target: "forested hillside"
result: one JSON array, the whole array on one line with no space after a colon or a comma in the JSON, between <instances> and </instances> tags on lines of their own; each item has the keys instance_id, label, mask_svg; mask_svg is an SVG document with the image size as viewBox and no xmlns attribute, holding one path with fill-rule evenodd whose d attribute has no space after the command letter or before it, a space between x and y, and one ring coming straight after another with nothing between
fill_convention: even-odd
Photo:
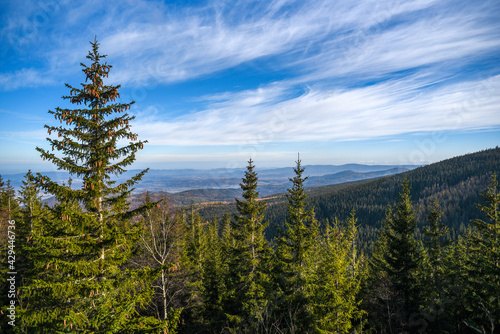
<instances>
[{"instance_id":1,"label":"forested hillside","mask_svg":"<svg viewBox=\"0 0 500 334\"><path fill-rule=\"evenodd\" d=\"M399 174L372 180L339 185L318 187L306 190L309 195L309 204L314 208L317 218L320 222L346 219L352 210L356 210L356 215L359 221L359 236L364 251L371 252L373 242L375 241L388 204L392 202L399 190L400 185L405 178L409 180L419 226L425 223L426 209L434 199L438 199L443 212L443 223L451 229L450 238L454 238L463 233L472 220L479 217L479 211L475 204L480 201L479 193L487 183L492 173L500 174L500 149L499 147L449 159ZM268 237L272 238L275 232L273 226L282 226L286 218L286 199L283 194L268 198L269 205L265 213L266 218L270 223L271 227L268 231ZM234 212L234 205L212 205L200 209L200 214L207 219L223 214L225 211ZM303 174L307 175L307 168Z\"/></svg>"}]
</instances>

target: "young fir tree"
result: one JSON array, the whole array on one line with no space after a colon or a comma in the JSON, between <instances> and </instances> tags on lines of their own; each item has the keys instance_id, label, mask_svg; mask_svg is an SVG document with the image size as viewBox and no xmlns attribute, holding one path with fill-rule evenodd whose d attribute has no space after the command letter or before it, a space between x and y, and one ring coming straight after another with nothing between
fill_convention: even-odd
<instances>
[{"instance_id":1,"label":"young fir tree","mask_svg":"<svg viewBox=\"0 0 500 334\"><path fill-rule=\"evenodd\" d=\"M32 239L34 235L39 235L41 223L43 219L47 219L48 208L43 205L42 198L37 187L35 186L33 174L29 171L22 182L21 190L19 192L19 201L21 205L21 216L16 226L17 232L16 238L21 241L18 246L16 258L20 280L17 284L21 288L29 278L36 274L34 270L34 264L30 256L30 252L32 247ZM19 309L22 310L28 306L20 296L19 300Z\"/></svg>"},{"instance_id":2,"label":"young fir tree","mask_svg":"<svg viewBox=\"0 0 500 334\"><path fill-rule=\"evenodd\" d=\"M391 333L394 326L395 319L402 306L398 304L397 293L386 271L387 265L385 258L388 248L387 231L392 215L392 206L388 205L386 212L385 219L379 232L378 237L374 246L374 250L369 260L368 264L367 277L363 282L361 295L363 296L363 309L367 311L368 325L379 332L383 333L387 332Z\"/></svg>"},{"instance_id":3,"label":"young fir tree","mask_svg":"<svg viewBox=\"0 0 500 334\"><path fill-rule=\"evenodd\" d=\"M189 331L198 332L203 326L203 319L201 314L203 303L203 298L202 294L203 288L203 259L205 243L203 242L205 226L200 216L195 210L192 204L188 214L183 208L181 215L184 226L184 237L181 258L181 265L183 274L185 278L184 281L185 288L184 293L184 309L181 316Z\"/></svg>"},{"instance_id":4,"label":"young fir tree","mask_svg":"<svg viewBox=\"0 0 500 334\"><path fill-rule=\"evenodd\" d=\"M485 192L481 194L482 198L486 205L481 204L477 207L486 215L486 220L478 219L474 220L475 232L468 235L468 251L466 265L467 284L471 290L470 310L471 311L466 323L468 327L477 329L481 327L483 332L487 331L493 333L500 327L500 215L500 193L496 174L493 174L490 183Z\"/></svg>"},{"instance_id":5,"label":"young fir tree","mask_svg":"<svg viewBox=\"0 0 500 334\"><path fill-rule=\"evenodd\" d=\"M226 268L224 264L223 241L219 235L219 221L214 217L203 234L203 239L202 274L202 298L203 304L200 312L204 321L207 331L214 333L220 333L225 323L225 318L222 307L222 301L225 289L224 279L227 275Z\"/></svg>"},{"instance_id":6,"label":"young fir tree","mask_svg":"<svg viewBox=\"0 0 500 334\"><path fill-rule=\"evenodd\" d=\"M277 243L275 271L274 275L278 288L281 293L279 304L279 317L283 323L280 327L285 328L289 327L290 332L310 332L315 326L314 316L311 312L313 281L316 264L316 255L318 239L318 222L315 217L313 208L307 208L308 204L306 200L307 196L303 186L308 177L302 177L304 169L299 158L294 169L295 177L291 178L292 186L287 195L288 203L288 218L285 223L285 230L282 231Z\"/></svg>"},{"instance_id":7,"label":"young fir tree","mask_svg":"<svg viewBox=\"0 0 500 334\"><path fill-rule=\"evenodd\" d=\"M411 201L409 181L405 180L402 186L402 190L393 206L389 206L370 262L369 274L364 294L367 298L366 304L370 325L380 331L395 332L416 330L411 323L421 325L415 321L414 317L418 316L420 301L420 294L419 289L421 264L422 260L421 247L415 236L417 222Z\"/></svg>"},{"instance_id":8,"label":"young fir tree","mask_svg":"<svg viewBox=\"0 0 500 334\"><path fill-rule=\"evenodd\" d=\"M19 192L20 198L20 203L22 204L22 208L21 212L23 217L23 223L25 226L26 233L29 237L33 232L34 227L41 218L45 212L45 208L42 201L42 197L39 192L39 190L36 186L34 182L34 177L31 171L28 171L22 184L21 189Z\"/></svg>"},{"instance_id":9,"label":"young fir tree","mask_svg":"<svg viewBox=\"0 0 500 334\"><path fill-rule=\"evenodd\" d=\"M465 235L461 237L451 245L445 255L444 261L444 265L446 269L443 276L443 293L446 299L446 303L442 309L438 311L440 320L439 324L442 332L446 330L450 333L459 333L470 332L466 327L464 320L470 318L471 310L471 305L474 305L473 298L473 293L467 279L467 263L469 256L469 244L471 229L468 229Z\"/></svg>"},{"instance_id":10,"label":"young fir tree","mask_svg":"<svg viewBox=\"0 0 500 334\"><path fill-rule=\"evenodd\" d=\"M234 244L231 251L227 292L224 301L224 308L231 326L245 332L257 332L259 328L265 327L264 322L268 305L266 294L269 283L269 247L264 237L264 230L267 224L263 224L263 213L267 203L258 200L257 182L258 178L254 168L253 162L250 158L241 186L243 200L235 199L238 212L231 231L234 239Z\"/></svg>"},{"instance_id":11,"label":"young fir tree","mask_svg":"<svg viewBox=\"0 0 500 334\"><path fill-rule=\"evenodd\" d=\"M318 333L345 333L356 332L362 325L361 318L364 313L360 308L360 302L357 296L360 290L362 273L355 243L357 232L355 214L353 210L345 226L340 226L336 220L334 226L327 226L324 237L322 241L319 255L313 294L313 313L315 317L315 328ZM311 330L307 332L315 332Z\"/></svg>"},{"instance_id":12,"label":"young fir tree","mask_svg":"<svg viewBox=\"0 0 500 334\"><path fill-rule=\"evenodd\" d=\"M387 220L387 230L385 231L387 240L387 251L384 258L387 265L385 269L396 291L401 299L402 311L399 326L404 330L410 330L410 317L418 313L419 307L419 271L422 258L421 247L415 237L415 232L417 228L417 222L411 201L409 181L406 179L403 183L401 192L394 206L394 211L390 211L390 215Z\"/></svg>"},{"instance_id":13,"label":"young fir tree","mask_svg":"<svg viewBox=\"0 0 500 334\"><path fill-rule=\"evenodd\" d=\"M28 304L26 311L19 315L29 333L51 332L134 333L167 330L169 326L168 322L157 320L153 317L144 317L138 312L150 302L152 292L151 283L157 274L148 268L141 270L131 270L123 268L132 254L140 234L141 225L131 223L130 219L137 212L128 210L127 197L147 170L142 171L124 183L116 184L110 176L123 173L126 167L134 162L136 153L146 142L136 140L138 135L130 131L130 122L135 118L126 113L133 103L117 103L119 86L104 85L103 79L107 78L112 66L104 62L105 55L99 54L99 43L93 41L87 58L91 62L90 66L81 64L86 81L79 88L66 84L71 93L63 98L75 105L85 105L74 109L60 108L48 112L65 125L57 126L45 125L49 135L57 133L58 139L47 138L53 151L37 148L44 160L49 160L58 167L83 181L82 188L73 189L70 183L61 185L37 173L36 186L55 196L59 203L51 210L51 217L43 220L39 234L33 234L31 256L36 273L22 290L23 298ZM128 139L130 143L118 148L118 142Z\"/></svg>"},{"instance_id":14,"label":"young fir tree","mask_svg":"<svg viewBox=\"0 0 500 334\"><path fill-rule=\"evenodd\" d=\"M444 276L447 269L444 264L445 248L446 242L442 240L449 234L449 230L441 221L442 212L440 208L437 199L432 204L427 217L428 226L424 227L422 234L428 238L425 242L428 262L428 268L431 270L426 270L426 284L427 290L425 294L426 299L424 303L424 309L420 312L425 314L426 319L430 322L428 330L434 330L439 333L444 329L442 315L445 305L444 284Z\"/></svg>"}]
</instances>

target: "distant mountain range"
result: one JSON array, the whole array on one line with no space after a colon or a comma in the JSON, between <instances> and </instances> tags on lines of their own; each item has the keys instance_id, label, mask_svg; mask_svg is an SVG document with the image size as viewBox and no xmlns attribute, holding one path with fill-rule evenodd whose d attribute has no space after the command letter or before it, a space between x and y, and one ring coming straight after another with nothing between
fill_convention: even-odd
<instances>
[{"instance_id":1,"label":"distant mountain range","mask_svg":"<svg viewBox=\"0 0 500 334\"><path fill-rule=\"evenodd\" d=\"M174 202L184 203L186 198L191 196L194 202L217 201L232 199L240 194L239 185L246 169L240 168L221 168L208 170L185 169L167 170L150 170L136 187L134 193L141 193L146 191L155 192L166 192L171 195L175 194L179 201L175 200ZM419 167L412 165L376 165L347 164L343 165L313 165L305 166L309 179L305 182L305 187L314 187L375 178L404 172ZM286 191L289 186L289 178L294 176L293 167L257 169L259 179L259 190L262 197ZM13 187L18 191L21 187L25 174L1 175L6 180L10 180ZM65 172L44 172L43 174L60 183L68 183L69 174ZM120 182L125 181L140 171L138 170L130 170L121 175L116 179ZM72 186L77 188L82 186L82 179L72 179ZM199 190L211 190L204 192Z\"/></svg>"}]
</instances>

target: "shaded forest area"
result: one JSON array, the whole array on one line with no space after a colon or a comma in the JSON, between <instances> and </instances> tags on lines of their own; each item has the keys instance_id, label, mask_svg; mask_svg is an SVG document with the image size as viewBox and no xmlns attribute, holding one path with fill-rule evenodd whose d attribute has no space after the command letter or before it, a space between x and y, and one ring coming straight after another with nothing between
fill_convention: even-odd
<instances>
[{"instance_id":1,"label":"shaded forest area","mask_svg":"<svg viewBox=\"0 0 500 334\"><path fill-rule=\"evenodd\" d=\"M120 184L111 180L111 175L124 173L144 144L129 127L134 118L125 112L134 104L117 102L119 86L106 86L103 82L111 68L99 53L99 44L95 40L87 57L92 65L81 64L86 80L79 88L67 85L71 95L65 97L77 108L48 111L62 126L46 125L48 134L58 134L56 139L48 139L53 150L37 148L42 158L82 179L84 186L75 188L70 181L60 184L43 175L28 172L18 197L7 181L0 179L0 206L2 242L2 276L15 278L1 281L2 299L1 333L388 333L495 333L500 327L500 193L497 179L499 148L452 159L397 176L333 189L319 189L307 194L304 188L305 171L298 158L286 196L269 203L259 197L258 178L253 161L249 160L241 185L241 198L236 199L234 214L221 213L204 220L194 206L173 212L166 201L155 201L146 193L141 205L131 211L128 199L147 169ZM43 205L41 192L56 196L55 206ZM129 140L126 146L117 146L121 139ZM365 239L374 240L371 247ZM475 218L471 224L464 220Z\"/></svg>"}]
</instances>

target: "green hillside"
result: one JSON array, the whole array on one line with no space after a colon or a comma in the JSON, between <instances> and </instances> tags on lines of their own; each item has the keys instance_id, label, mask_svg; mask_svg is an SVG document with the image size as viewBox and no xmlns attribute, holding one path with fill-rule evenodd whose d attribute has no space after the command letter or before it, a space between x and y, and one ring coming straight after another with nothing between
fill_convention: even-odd
<instances>
[{"instance_id":1,"label":"green hillside","mask_svg":"<svg viewBox=\"0 0 500 334\"><path fill-rule=\"evenodd\" d=\"M444 212L443 222L452 229L451 237L454 238L464 232L472 219L479 217L479 212L475 204L480 202L479 194L487 183L490 175L495 172L500 175L500 148L490 149L449 159L399 174L371 180L308 189L310 205L314 206L316 215L320 222L324 223L327 219L331 221L336 218L343 220L348 216L352 209L356 210L362 244L365 251L370 251L372 242L376 239L378 229L383 219L387 205L393 202L395 197L400 190L400 186L405 177L409 179L412 188L411 193L413 202L416 206L418 219L420 224L424 223L425 210L434 198L438 199ZM284 195L277 195L266 198L269 204L265 214L270 223L268 231L268 237L273 237L276 226L281 226L286 218L286 204ZM213 205L200 208L200 214L207 219L211 219L214 215L221 216L225 211L234 212L234 205Z\"/></svg>"}]
</instances>

